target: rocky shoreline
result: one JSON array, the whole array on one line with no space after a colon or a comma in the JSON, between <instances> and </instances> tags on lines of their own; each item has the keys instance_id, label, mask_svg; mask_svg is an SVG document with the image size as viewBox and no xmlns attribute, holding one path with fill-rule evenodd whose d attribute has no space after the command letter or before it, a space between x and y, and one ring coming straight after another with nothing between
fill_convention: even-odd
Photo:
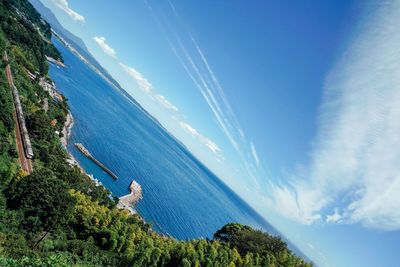
<instances>
[{"instance_id":1,"label":"rocky shoreline","mask_svg":"<svg viewBox=\"0 0 400 267\"><path fill-rule=\"evenodd\" d=\"M68 141L70 137L72 128L74 124L74 119L71 112L68 112L67 117L66 115L66 120L64 124L64 126L62 132L61 143L66 147L67 147Z\"/></svg>"},{"instance_id":2,"label":"rocky shoreline","mask_svg":"<svg viewBox=\"0 0 400 267\"><path fill-rule=\"evenodd\" d=\"M74 124L74 119L71 112L69 111L66 117L66 120L64 124L62 132L62 136L60 139L61 143L66 151L69 157L66 161L72 166L76 166L80 168L81 172L87 175L87 174L84 170L79 164L72 154L68 151L67 147L70 136L71 136L72 128Z\"/></svg>"}]
</instances>

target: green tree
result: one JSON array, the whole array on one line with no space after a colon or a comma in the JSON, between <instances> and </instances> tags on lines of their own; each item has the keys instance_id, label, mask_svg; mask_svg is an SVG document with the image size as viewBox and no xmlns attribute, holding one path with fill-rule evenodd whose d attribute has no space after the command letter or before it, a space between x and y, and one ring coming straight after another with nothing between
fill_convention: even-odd
<instances>
[{"instance_id":1,"label":"green tree","mask_svg":"<svg viewBox=\"0 0 400 267\"><path fill-rule=\"evenodd\" d=\"M8 192L8 206L13 209L18 209L22 211L24 215L24 222L22 226L27 230L36 233L42 231L49 232L54 231L67 224L71 217L75 200L67 192L65 183L55 178L54 173L47 169L35 170L31 175L26 176L19 181L13 184Z\"/></svg>"},{"instance_id":2,"label":"green tree","mask_svg":"<svg viewBox=\"0 0 400 267\"><path fill-rule=\"evenodd\" d=\"M214 239L229 243L232 247L236 247L241 254L244 255L249 252L256 254L269 254L267 253L277 254L280 252L287 250L287 245L281 238L277 236L273 236L267 233L263 232L259 230L255 230L248 226L235 223L229 223L223 227L214 234Z\"/></svg>"}]
</instances>

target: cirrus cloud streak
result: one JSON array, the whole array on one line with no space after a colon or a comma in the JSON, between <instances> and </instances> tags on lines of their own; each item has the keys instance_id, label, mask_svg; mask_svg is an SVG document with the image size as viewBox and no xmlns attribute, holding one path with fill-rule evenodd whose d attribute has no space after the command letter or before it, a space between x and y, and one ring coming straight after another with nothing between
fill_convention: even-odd
<instances>
[{"instance_id":1,"label":"cirrus cloud streak","mask_svg":"<svg viewBox=\"0 0 400 267\"><path fill-rule=\"evenodd\" d=\"M232 157L239 158L239 165L243 173L251 179L242 180L248 183L250 183L257 192L261 189L259 180L264 180L264 170L254 144L247 140L244 133L230 104L224 90L210 64L205 54L196 40L189 30L185 27L178 10L171 1L167 1L170 7L171 14L166 15L163 10L159 10L156 6L152 6L149 1L144 1L159 27L169 45L171 50L194 85L194 89L198 90L214 116L214 120L232 147L235 152ZM181 28L178 35L177 28Z\"/></svg>"}]
</instances>

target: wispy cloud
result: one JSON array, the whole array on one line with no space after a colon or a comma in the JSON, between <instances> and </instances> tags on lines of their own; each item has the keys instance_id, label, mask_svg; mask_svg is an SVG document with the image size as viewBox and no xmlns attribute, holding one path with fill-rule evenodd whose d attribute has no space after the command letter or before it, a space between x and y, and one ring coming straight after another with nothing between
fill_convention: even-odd
<instances>
[{"instance_id":1,"label":"wispy cloud","mask_svg":"<svg viewBox=\"0 0 400 267\"><path fill-rule=\"evenodd\" d=\"M271 208L288 217L306 224L310 224L316 221L351 223L361 223L366 226L388 229L400 229L400 197L396 197L396 192L400 192L400 149L394 149L400 146L400 106L397 102L400 97L400 46L400 34L395 26L400 26L396 18L400 15L398 3L388 2L379 6L375 18L366 20L362 33L355 39L353 44L327 78L325 84L325 94L321 111L319 126L319 136L315 142L310 165L304 166L305 172L295 174L280 183L272 182L265 182L263 166L255 145L247 139L230 105L223 88L199 44L181 21L177 8L169 1L175 20L153 7L145 1L179 62L212 111L218 125L240 157L244 169L252 180L255 189L265 188L268 192L267 203ZM177 33L176 25L185 28Z\"/></svg>"},{"instance_id":2,"label":"wispy cloud","mask_svg":"<svg viewBox=\"0 0 400 267\"><path fill-rule=\"evenodd\" d=\"M339 223L341 221L342 215L340 215L338 208L335 208L333 214L329 215L326 216L326 222L331 223L329 222L335 223Z\"/></svg>"},{"instance_id":3,"label":"wispy cloud","mask_svg":"<svg viewBox=\"0 0 400 267\"><path fill-rule=\"evenodd\" d=\"M111 57L116 59L117 57L116 51L108 44L107 45L106 39L105 37L101 37L95 36L97 37L93 37L93 39L107 55L111 56Z\"/></svg>"},{"instance_id":4,"label":"wispy cloud","mask_svg":"<svg viewBox=\"0 0 400 267\"><path fill-rule=\"evenodd\" d=\"M171 118L177 121L179 125L185 132L189 134L194 138L201 144L208 149L215 155L217 160L223 160L224 158L221 150L219 146L209 138L202 134L196 129L192 126L183 120L183 115L175 105L164 96L156 93L151 83L138 71L132 67L126 65L122 63L119 63L120 67L133 79L142 91L143 91L164 108L174 113Z\"/></svg>"},{"instance_id":5,"label":"wispy cloud","mask_svg":"<svg viewBox=\"0 0 400 267\"><path fill-rule=\"evenodd\" d=\"M400 230L400 116L400 34L399 29L400 1L386 1L385 3L370 8L375 11L365 19L359 32L342 58L326 79L324 99L321 111L319 126L319 134L312 156L312 162L306 176L295 175L289 184L279 185L270 185L271 198L269 204L279 212L289 217L304 223L310 223L322 219L328 222L359 223L367 227L389 230Z\"/></svg>"},{"instance_id":6,"label":"wispy cloud","mask_svg":"<svg viewBox=\"0 0 400 267\"><path fill-rule=\"evenodd\" d=\"M158 94L155 97L155 98L161 105L170 110L177 112L179 111L179 109L167 99L163 96Z\"/></svg>"},{"instance_id":7,"label":"wispy cloud","mask_svg":"<svg viewBox=\"0 0 400 267\"><path fill-rule=\"evenodd\" d=\"M135 82L136 82L140 89L147 93L151 93L153 89L153 87L152 85L142 74L132 67L126 65L122 63L119 63L120 67L132 78L133 78Z\"/></svg>"},{"instance_id":8,"label":"wispy cloud","mask_svg":"<svg viewBox=\"0 0 400 267\"><path fill-rule=\"evenodd\" d=\"M256 150L255 146L253 142L250 142L251 152L254 159L258 167L260 165L260 161Z\"/></svg>"},{"instance_id":9,"label":"wispy cloud","mask_svg":"<svg viewBox=\"0 0 400 267\"><path fill-rule=\"evenodd\" d=\"M151 6L149 2L145 2L168 43L172 51L180 63L185 72L192 81L195 87L200 93L213 114L217 124L230 143L240 159L241 168L246 172L256 188L260 188L258 179L262 176L263 169L258 154L254 154L255 149L254 144L252 149L250 142L247 141L243 130L240 125L226 96L225 92L201 47L189 30L185 28L177 9L170 0L168 3L170 5L173 16L168 15L166 16L159 10ZM176 27L183 28L177 33ZM170 26L174 22L174 27Z\"/></svg>"},{"instance_id":10,"label":"wispy cloud","mask_svg":"<svg viewBox=\"0 0 400 267\"><path fill-rule=\"evenodd\" d=\"M221 158L223 158L221 154L221 150L216 143L211 140L198 132L197 130L190 125L182 121L179 123L181 128L185 130L186 132L190 134L195 138L202 144L205 146L215 154L219 156Z\"/></svg>"},{"instance_id":11,"label":"wispy cloud","mask_svg":"<svg viewBox=\"0 0 400 267\"><path fill-rule=\"evenodd\" d=\"M52 0L52 1L55 5L66 13L69 17L75 21L82 22L86 21L85 20L84 16L81 15L75 11L70 8L67 0Z\"/></svg>"}]
</instances>

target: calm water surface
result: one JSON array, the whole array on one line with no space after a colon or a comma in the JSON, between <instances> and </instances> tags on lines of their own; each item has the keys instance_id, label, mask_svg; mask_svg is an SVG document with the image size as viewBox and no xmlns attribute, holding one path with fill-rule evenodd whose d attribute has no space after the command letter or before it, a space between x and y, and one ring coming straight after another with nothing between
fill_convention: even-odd
<instances>
[{"instance_id":1,"label":"calm water surface","mask_svg":"<svg viewBox=\"0 0 400 267\"><path fill-rule=\"evenodd\" d=\"M115 90L60 43L54 39L55 46L62 52L67 68L61 68L51 65L50 74L59 89L68 99L75 122L68 148L85 170L99 180L117 197L128 193L128 186L133 178L141 185L143 190L143 199L138 205L137 209L147 222L151 222L156 230L173 236L179 239L188 239L200 237L212 237L213 233L226 223L233 221L251 225L269 231L275 232L271 226L225 185L181 145L137 106ZM97 166L87 159L72 145L76 142L81 142L99 160L112 170L120 179L114 180Z\"/></svg>"}]
</instances>

